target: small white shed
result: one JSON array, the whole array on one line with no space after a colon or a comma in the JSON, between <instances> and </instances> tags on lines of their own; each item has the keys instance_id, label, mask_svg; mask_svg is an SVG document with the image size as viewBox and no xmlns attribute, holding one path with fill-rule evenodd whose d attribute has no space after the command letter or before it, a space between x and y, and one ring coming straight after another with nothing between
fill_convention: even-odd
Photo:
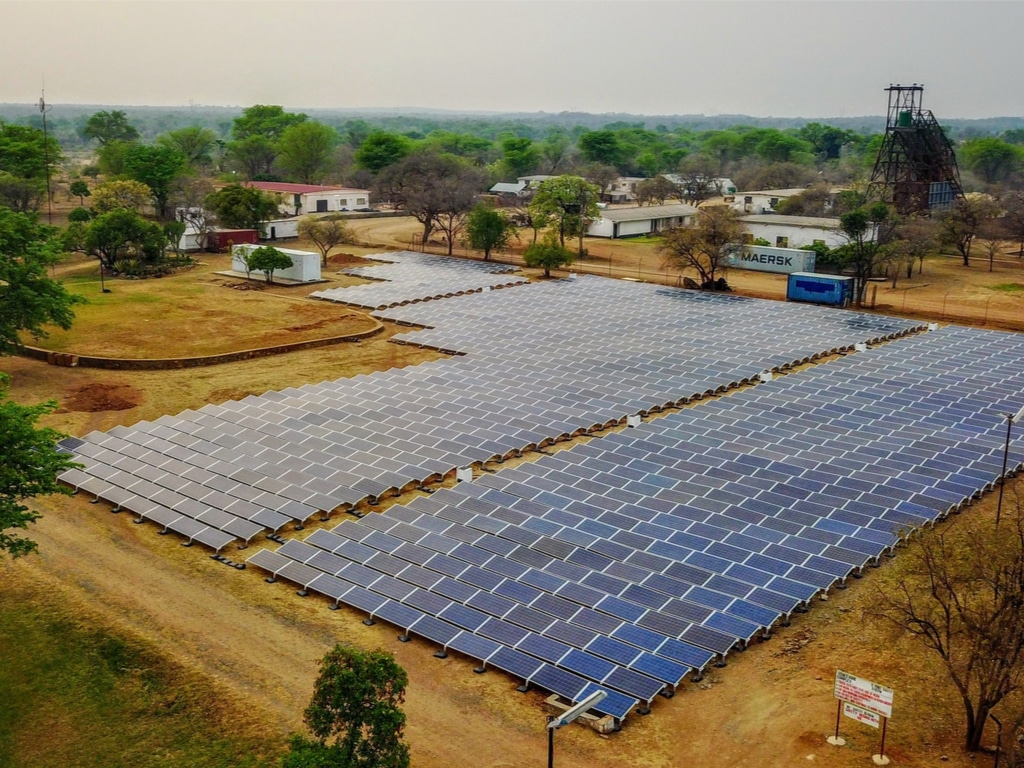
<instances>
[{"instance_id":1,"label":"small white shed","mask_svg":"<svg viewBox=\"0 0 1024 768\"><path fill-rule=\"evenodd\" d=\"M694 207L683 204L603 209L599 218L591 222L586 235L594 237L621 238L668 230L690 224L697 211Z\"/></svg>"},{"instance_id":2,"label":"small white shed","mask_svg":"<svg viewBox=\"0 0 1024 768\"><path fill-rule=\"evenodd\" d=\"M293 281L306 283L317 282L321 280L321 254L311 252L280 248L275 249L292 259L292 264L290 268L274 271L274 277ZM232 247L232 271L244 274L247 270L245 262L247 255L261 246L250 244L240 244Z\"/></svg>"}]
</instances>

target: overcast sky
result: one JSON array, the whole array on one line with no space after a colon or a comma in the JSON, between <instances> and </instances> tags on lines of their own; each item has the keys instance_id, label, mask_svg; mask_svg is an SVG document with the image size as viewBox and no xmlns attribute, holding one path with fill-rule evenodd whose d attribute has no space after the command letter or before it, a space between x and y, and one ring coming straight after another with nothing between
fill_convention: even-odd
<instances>
[{"instance_id":1,"label":"overcast sky","mask_svg":"<svg viewBox=\"0 0 1024 768\"><path fill-rule=\"evenodd\" d=\"M47 102L116 105L222 105L281 104L287 107L426 107L463 110L624 112L643 114L741 113L759 116L850 116L885 113L885 87L892 82L925 83L924 105L941 118L1024 115L1024 3L975 0L948 2L818 0L814 2L586 0L551 2L348 0L203 1L195 0L0 0L0 103L35 103L45 76Z\"/></svg>"}]
</instances>

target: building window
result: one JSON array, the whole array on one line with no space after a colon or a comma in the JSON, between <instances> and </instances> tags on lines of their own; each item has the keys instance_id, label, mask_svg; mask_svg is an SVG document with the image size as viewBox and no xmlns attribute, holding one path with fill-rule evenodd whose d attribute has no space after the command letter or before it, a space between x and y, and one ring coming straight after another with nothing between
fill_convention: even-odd
<instances>
[{"instance_id":1,"label":"building window","mask_svg":"<svg viewBox=\"0 0 1024 768\"><path fill-rule=\"evenodd\" d=\"M744 199L744 204L752 204L753 200L752 196L745 196Z\"/></svg>"},{"instance_id":2,"label":"building window","mask_svg":"<svg viewBox=\"0 0 1024 768\"><path fill-rule=\"evenodd\" d=\"M776 247L783 248L789 248L789 242L788 237L782 236L776 236Z\"/></svg>"},{"instance_id":3,"label":"building window","mask_svg":"<svg viewBox=\"0 0 1024 768\"><path fill-rule=\"evenodd\" d=\"M778 198L770 198L769 207L773 208L777 207L779 200Z\"/></svg>"},{"instance_id":4,"label":"building window","mask_svg":"<svg viewBox=\"0 0 1024 768\"><path fill-rule=\"evenodd\" d=\"M366 198L357 198L357 205L361 206L365 206L366 204Z\"/></svg>"}]
</instances>

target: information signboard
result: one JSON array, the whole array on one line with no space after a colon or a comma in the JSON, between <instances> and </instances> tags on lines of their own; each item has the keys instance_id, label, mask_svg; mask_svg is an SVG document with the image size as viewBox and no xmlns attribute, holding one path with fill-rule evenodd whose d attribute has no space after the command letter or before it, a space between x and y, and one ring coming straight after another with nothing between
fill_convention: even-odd
<instances>
[{"instance_id":1,"label":"information signboard","mask_svg":"<svg viewBox=\"0 0 1024 768\"><path fill-rule=\"evenodd\" d=\"M843 702L843 714L848 717L866 725L876 728L880 728L881 716L862 708L848 702Z\"/></svg>"},{"instance_id":2,"label":"information signboard","mask_svg":"<svg viewBox=\"0 0 1024 768\"><path fill-rule=\"evenodd\" d=\"M835 679L834 692L834 698L854 705L871 713L887 718L891 718L893 699L893 690L847 673L837 670Z\"/></svg>"}]
</instances>

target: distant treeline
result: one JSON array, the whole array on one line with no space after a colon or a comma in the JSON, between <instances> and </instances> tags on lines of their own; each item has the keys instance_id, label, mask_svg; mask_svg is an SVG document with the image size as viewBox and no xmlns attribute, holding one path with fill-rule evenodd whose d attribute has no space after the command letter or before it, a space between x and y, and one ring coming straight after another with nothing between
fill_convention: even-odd
<instances>
[{"instance_id":1,"label":"distant treeline","mask_svg":"<svg viewBox=\"0 0 1024 768\"><path fill-rule=\"evenodd\" d=\"M491 140L507 134L534 139L541 139L554 129L573 135L599 129L635 128L663 132L720 130L736 126L783 129L797 129L814 122L865 135L884 131L884 116L796 118L751 116L742 114L653 116L613 113L597 114L578 112L544 113L498 113L464 112L409 108L405 109L303 109L309 117L345 133L347 124L352 122L418 139L440 130L474 135ZM243 107L191 106L172 107L53 104L47 115L47 127L66 150L86 145L80 133L89 117L98 111L117 109L122 110L146 141L166 132L197 125L211 130L222 139L230 138L233 120L243 114ZM1009 130L1024 129L1024 117L995 117L976 119L948 119L938 115L940 121L955 140L1000 135ZM0 122L41 127L42 122L38 107L33 104L0 104Z\"/></svg>"}]
</instances>

